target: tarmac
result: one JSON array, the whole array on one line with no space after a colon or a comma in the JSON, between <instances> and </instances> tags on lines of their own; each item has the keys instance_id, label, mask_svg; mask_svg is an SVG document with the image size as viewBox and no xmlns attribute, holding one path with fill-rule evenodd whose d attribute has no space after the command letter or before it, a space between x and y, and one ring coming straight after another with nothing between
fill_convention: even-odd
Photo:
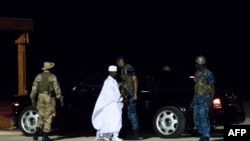
<instances>
[{"instance_id":1,"label":"tarmac","mask_svg":"<svg viewBox=\"0 0 250 141\"><path fill-rule=\"evenodd\" d=\"M15 129L7 129L3 130L0 130L0 141L33 141L32 137L24 136L19 130ZM58 135L52 135L49 137L55 141L95 141L95 136L92 135L88 136L75 133L77 134L65 135L62 136ZM173 141L197 141L200 139L197 137L195 137L188 134L184 134L182 137L178 138L164 138L156 137L152 134L143 134L142 136L144 137L143 141L166 141L164 140ZM219 135L213 135L210 139L210 141L223 141L223 135L220 133L217 134ZM43 140L41 139L43 138L39 137L39 141ZM125 139L124 141L126 141Z\"/></svg>"}]
</instances>

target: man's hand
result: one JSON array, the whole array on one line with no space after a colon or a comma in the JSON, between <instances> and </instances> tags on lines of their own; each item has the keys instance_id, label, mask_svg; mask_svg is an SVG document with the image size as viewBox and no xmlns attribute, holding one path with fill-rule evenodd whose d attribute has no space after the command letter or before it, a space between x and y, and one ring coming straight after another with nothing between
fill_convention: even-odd
<instances>
[{"instance_id":1,"label":"man's hand","mask_svg":"<svg viewBox=\"0 0 250 141\"><path fill-rule=\"evenodd\" d=\"M136 96L134 96L133 99L135 101L137 101L138 97Z\"/></svg>"},{"instance_id":2,"label":"man's hand","mask_svg":"<svg viewBox=\"0 0 250 141\"><path fill-rule=\"evenodd\" d=\"M133 97L134 101L137 101L138 97L137 95L137 91L135 91Z\"/></svg>"},{"instance_id":3,"label":"man's hand","mask_svg":"<svg viewBox=\"0 0 250 141\"><path fill-rule=\"evenodd\" d=\"M190 108L193 109L194 105L193 100L190 104Z\"/></svg>"},{"instance_id":4,"label":"man's hand","mask_svg":"<svg viewBox=\"0 0 250 141\"><path fill-rule=\"evenodd\" d=\"M65 97L61 96L60 100L61 106L62 108L64 106L64 102L63 98Z\"/></svg>"},{"instance_id":5,"label":"man's hand","mask_svg":"<svg viewBox=\"0 0 250 141\"><path fill-rule=\"evenodd\" d=\"M123 103L127 103L128 102L128 98L126 96L122 96L123 99L122 100Z\"/></svg>"},{"instance_id":6,"label":"man's hand","mask_svg":"<svg viewBox=\"0 0 250 141\"><path fill-rule=\"evenodd\" d=\"M213 105L213 98L210 98L208 105L209 103L209 107L212 107Z\"/></svg>"},{"instance_id":7,"label":"man's hand","mask_svg":"<svg viewBox=\"0 0 250 141\"><path fill-rule=\"evenodd\" d=\"M32 106L36 107L36 102L34 101L32 101Z\"/></svg>"},{"instance_id":8,"label":"man's hand","mask_svg":"<svg viewBox=\"0 0 250 141\"><path fill-rule=\"evenodd\" d=\"M65 106L64 105L64 102L63 101L59 102L61 103L61 107Z\"/></svg>"},{"instance_id":9,"label":"man's hand","mask_svg":"<svg viewBox=\"0 0 250 141\"><path fill-rule=\"evenodd\" d=\"M191 103L190 104L190 108L193 109L194 107L194 98L193 96Z\"/></svg>"}]
</instances>

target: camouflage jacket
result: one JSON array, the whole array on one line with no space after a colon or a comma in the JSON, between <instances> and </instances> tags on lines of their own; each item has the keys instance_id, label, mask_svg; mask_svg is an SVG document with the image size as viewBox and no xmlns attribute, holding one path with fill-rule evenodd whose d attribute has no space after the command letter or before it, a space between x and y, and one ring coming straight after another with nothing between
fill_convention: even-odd
<instances>
[{"instance_id":1,"label":"camouflage jacket","mask_svg":"<svg viewBox=\"0 0 250 141\"><path fill-rule=\"evenodd\" d=\"M37 74L33 82L30 97L33 103L34 101L35 103L37 96L37 94L42 93L42 92L47 91L51 96L53 91L54 92L57 99L61 99L64 97L62 97L60 85L58 81L56 76L48 71L45 71L41 73ZM50 84L46 86L42 85L43 83L45 84L48 83ZM43 80L44 79L46 80Z\"/></svg>"}]
</instances>

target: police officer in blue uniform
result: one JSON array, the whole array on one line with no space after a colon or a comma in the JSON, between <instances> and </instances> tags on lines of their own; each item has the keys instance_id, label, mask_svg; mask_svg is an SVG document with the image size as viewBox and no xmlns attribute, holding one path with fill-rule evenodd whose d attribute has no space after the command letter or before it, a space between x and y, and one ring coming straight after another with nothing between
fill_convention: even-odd
<instances>
[{"instance_id":1,"label":"police officer in blue uniform","mask_svg":"<svg viewBox=\"0 0 250 141\"><path fill-rule=\"evenodd\" d=\"M214 89L215 79L213 74L206 66L206 58L203 56L198 56L195 61L196 63L196 67L197 69L195 73L195 84L194 91L195 91L193 99L191 103L191 108L193 108L193 116L195 127L197 128L198 132L201 136L199 141L209 141L210 135L210 127L209 112L209 108L212 103L212 102L214 95Z\"/></svg>"}]
</instances>

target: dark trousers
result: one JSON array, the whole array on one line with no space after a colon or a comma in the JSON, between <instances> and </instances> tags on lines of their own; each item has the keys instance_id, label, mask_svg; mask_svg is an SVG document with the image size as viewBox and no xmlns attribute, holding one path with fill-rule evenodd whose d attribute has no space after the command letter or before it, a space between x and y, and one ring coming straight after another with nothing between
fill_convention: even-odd
<instances>
[{"instance_id":1,"label":"dark trousers","mask_svg":"<svg viewBox=\"0 0 250 141\"><path fill-rule=\"evenodd\" d=\"M136 108L136 101L133 100L135 99L130 98L128 103L127 105L127 109L128 119L130 120L133 130L137 130L139 129L138 118Z\"/></svg>"},{"instance_id":2,"label":"dark trousers","mask_svg":"<svg viewBox=\"0 0 250 141\"><path fill-rule=\"evenodd\" d=\"M210 128L209 111L209 102L210 98L209 95L196 95L194 99L194 114L193 112L194 122L195 126L200 134L204 137L210 137Z\"/></svg>"}]
</instances>

